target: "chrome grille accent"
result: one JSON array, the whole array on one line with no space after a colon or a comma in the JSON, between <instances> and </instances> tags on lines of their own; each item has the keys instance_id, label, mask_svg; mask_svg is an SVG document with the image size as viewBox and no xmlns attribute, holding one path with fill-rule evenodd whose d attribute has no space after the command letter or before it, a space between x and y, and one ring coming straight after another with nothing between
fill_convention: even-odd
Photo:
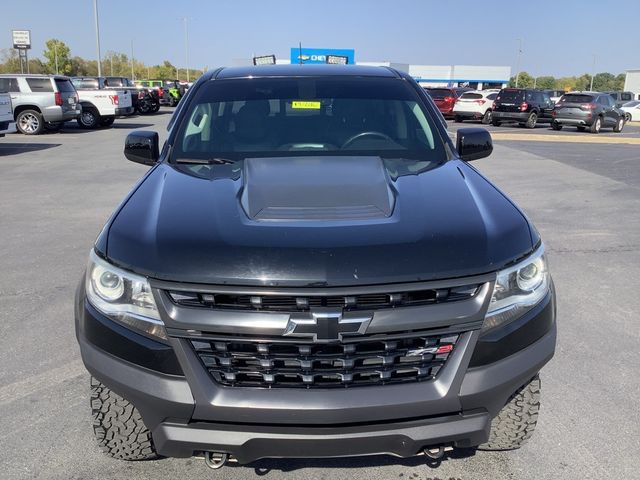
<instances>
[{"instance_id":1,"label":"chrome grille accent","mask_svg":"<svg viewBox=\"0 0 640 480\"><path fill-rule=\"evenodd\" d=\"M205 367L216 382L229 387L298 388L320 388L353 387L426 381L434 379L453 351L459 335L414 335L392 339L362 339L347 343L323 344L288 342L238 338L208 340L191 338L191 344Z\"/></svg>"}]
</instances>

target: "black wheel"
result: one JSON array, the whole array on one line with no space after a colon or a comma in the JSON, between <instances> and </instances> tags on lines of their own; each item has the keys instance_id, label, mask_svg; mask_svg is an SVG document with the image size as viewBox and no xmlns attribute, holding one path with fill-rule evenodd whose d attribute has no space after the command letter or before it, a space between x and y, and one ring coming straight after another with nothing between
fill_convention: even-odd
<instances>
[{"instance_id":1,"label":"black wheel","mask_svg":"<svg viewBox=\"0 0 640 480\"><path fill-rule=\"evenodd\" d=\"M110 126L114 123L115 119L114 115L109 117L102 117L100 124L102 127L106 127Z\"/></svg>"},{"instance_id":2,"label":"black wheel","mask_svg":"<svg viewBox=\"0 0 640 480\"><path fill-rule=\"evenodd\" d=\"M601 128L602 124L602 119L599 115L594 121L590 128L590 132L596 134L600 133Z\"/></svg>"},{"instance_id":3,"label":"black wheel","mask_svg":"<svg viewBox=\"0 0 640 480\"><path fill-rule=\"evenodd\" d=\"M78 125L82 128L89 129L93 129L97 128L100 124L101 120L99 113L94 107L83 108L83 109L80 115L77 119Z\"/></svg>"},{"instance_id":4,"label":"black wheel","mask_svg":"<svg viewBox=\"0 0 640 480\"><path fill-rule=\"evenodd\" d=\"M616 124L613 129L614 133L618 133L622 132L623 129L625 124L625 121L623 117L620 117L616 123Z\"/></svg>"},{"instance_id":5,"label":"black wheel","mask_svg":"<svg viewBox=\"0 0 640 480\"><path fill-rule=\"evenodd\" d=\"M156 103L151 109L151 113L155 113L159 111L160 107L160 103Z\"/></svg>"},{"instance_id":6,"label":"black wheel","mask_svg":"<svg viewBox=\"0 0 640 480\"><path fill-rule=\"evenodd\" d=\"M140 114L146 114L150 113L152 108L151 104L147 101L146 100L142 100L140 101L139 101L136 107L137 112Z\"/></svg>"},{"instance_id":7,"label":"black wheel","mask_svg":"<svg viewBox=\"0 0 640 480\"><path fill-rule=\"evenodd\" d=\"M630 113L625 113L625 122L630 122L632 119L632 117Z\"/></svg>"},{"instance_id":8,"label":"black wheel","mask_svg":"<svg viewBox=\"0 0 640 480\"><path fill-rule=\"evenodd\" d=\"M22 133L26 135L37 135L41 133L44 128L45 123L40 112L28 109L20 112L16 117L16 128Z\"/></svg>"},{"instance_id":9,"label":"black wheel","mask_svg":"<svg viewBox=\"0 0 640 480\"><path fill-rule=\"evenodd\" d=\"M492 110L488 109L484 114L481 121L482 124L488 124L492 123Z\"/></svg>"},{"instance_id":10,"label":"black wheel","mask_svg":"<svg viewBox=\"0 0 640 480\"><path fill-rule=\"evenodd\" d=\"M526 128L532 129L535 128L537 121L538 116L536 112L531 112L525 124Z\"/></svg>"},{"instance_id":11,"label":"black wheel","mask_svg":"<svg viewBox=\"0 0 640 480\"><path fill-rule=\"evenodd\" d=\"M455 115L454 118L454 122L458 123L462 123L463 121L463 117L458 115Z\"/></svg>"},{"instance_id":12,"label":"black wheel","mask_svg":"<svg viewBox=\"0 0 640 480\"><path fill-rule=\"evenodd\" d=\"M63 122L45 122L44 127L44 129L50 132L57 132L62 128L63 124Z\"/></svg>"},{"instance_id":13,"label":"black wheel","mask_svg":"<svg viewBox=\"0 0 640 480\"><path fill-rule=\"evenodd\" d=\"M586 128L585 126L577 126L577 130L581 132L584 132Z\"/></svg>"},{"instance_id":14,"label":"black wheel","mask_svg":"<svg viewBox=\"0 0 640 480\"><path fill-rule=\"evenodd\" d=\"M502 124L501 123L499 120L494 119L493 118L491 122L492 126L498 127Z\"/></svg>"},{"instance_id":15,"label":"black wheel","mask_svg":"<svg viewBox=\"0 0 640 480\"><path fill-rule=\"evenodd\" d=\"M479 446L479 450L508 450L520 448L532 435L536 427L540 404L541 384L538 374L529 382L512 395L507 403L492 421L490 434L488 442Z\"/></svg>"},{"instance_id":16,"label":"black wheel","mask_svg":"<svg viewBox=\"0 0 640 480\"><path fill-rule=\"evenodd\" d=\"M115 393L92 377L91 382L91 407L93 419L93 430L99 446L103 452L112 457L123 460L145 460L157 458L150 431L146 427L137 409L128 401Z\"/></svg>"},{"instance_id":17,"label":"black wheel","mask_svg":"<svg viewBox=\"0 0 640 480\"><path fill-rule=\"evenodd\" d=\"M552 122L551 125L552 129L556 131L558 131L562 130L563 126L556 122Z\"/></svg>"}]
</instances>

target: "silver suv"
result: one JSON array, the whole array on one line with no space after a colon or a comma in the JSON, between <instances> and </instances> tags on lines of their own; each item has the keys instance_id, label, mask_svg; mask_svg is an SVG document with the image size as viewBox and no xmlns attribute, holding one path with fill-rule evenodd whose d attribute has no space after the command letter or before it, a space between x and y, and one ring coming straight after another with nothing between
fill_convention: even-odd
<instances>
[{"instance_id":1,"label":"silver suv","mask_svg":"<svg viewBox=\"0 0 640 480\"><path fill-rule=\"evenodd\" d=\"M10 92L13 105L17 129L23 134L34 135L41 133L43 129L56 130L60 128L64 122L75 119L82 113L78 95L69 78L64 76L36 75L4 74L0 76L0 91L6 91Z\"/></svg>"}]
</instances>

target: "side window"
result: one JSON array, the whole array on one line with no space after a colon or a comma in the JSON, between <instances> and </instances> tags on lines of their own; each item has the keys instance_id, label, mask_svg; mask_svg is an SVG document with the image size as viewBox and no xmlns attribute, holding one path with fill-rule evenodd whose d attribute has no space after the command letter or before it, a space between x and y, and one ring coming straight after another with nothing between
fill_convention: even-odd
<instances>
[{"instance_id":1,"label":"side window","mask_svg":"<svg viewBox=\"0 0 640 480\"><path fill-rule=\"evenodd\" d=\"M621 100L624 101L628 101L633 100L632 96L630 93L624 92L621 95Z\"/></svg>"},{"instance_id":2,"label":"side window","mask_svg":"<svg viewBox=\"0 0 640 480\"><path fill-rule=\"evenodd\" d=\"M19 88L18 83L16 78L0 78L0 92L20 92Z\"/></svg>"},{"instance_id":3,"label":"side window","mask_svg":"<svg viewBox=\"0 0 640 480\"><path fill-rule=\"evenodd\" d=\"M542 102L546 104L550 103L551 102L550 95L546 92L544 92L540 95L542 95Z\"/></svg>"},{"instance_id":4,"label":"side window","mask_svg":"<svg viewBox=\"0 0 640 480\"><path fill-rule=\"evenodd\" d=\"M525 98L527 102L533 102L535 101L535 97L534 92L530 91L526 91L526 96Z\"/></svg>"},{"instance_id":5,"label":"side window","mask_svg":"<svg viewBox=\"0 0 640 480\"><path fill-rule=\"evenodd\" d=\"M489 100L495 100L497 96L497 93L491 93L493 94L489 94L486 98Z\"/></svg>"},{"instance_id":6,"label":"side window","mask_svg":"<svg viewBox=\"0 0 640 480\"><path fill-rule=\"evenodd\" d=\"M53 88L52 83L50 78L27 78L26 81L29 87L32 92L54 92Z\"/></svg>"}]
</instances>

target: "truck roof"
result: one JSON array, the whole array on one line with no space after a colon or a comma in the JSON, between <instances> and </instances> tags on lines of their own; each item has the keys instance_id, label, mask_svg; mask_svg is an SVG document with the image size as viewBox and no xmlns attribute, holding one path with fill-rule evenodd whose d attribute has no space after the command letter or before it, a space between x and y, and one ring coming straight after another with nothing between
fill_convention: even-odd
<instances>
[{"instance_id":1,"label":"truck roof","mask_svg":"<svg viewBox=\"0 0 640 480\"><path fill-rule=\"evenodd\" d=\"M355 76L378 77L400 77L395 70L387 67L352 65L319 64L305 65L291 64L289 65L268 65L233 67L227 67L216 71L215 79L242 78L268 77L313 76ZM214 71L209 74L213 76Z\"/></svg>"}]
</instances>

